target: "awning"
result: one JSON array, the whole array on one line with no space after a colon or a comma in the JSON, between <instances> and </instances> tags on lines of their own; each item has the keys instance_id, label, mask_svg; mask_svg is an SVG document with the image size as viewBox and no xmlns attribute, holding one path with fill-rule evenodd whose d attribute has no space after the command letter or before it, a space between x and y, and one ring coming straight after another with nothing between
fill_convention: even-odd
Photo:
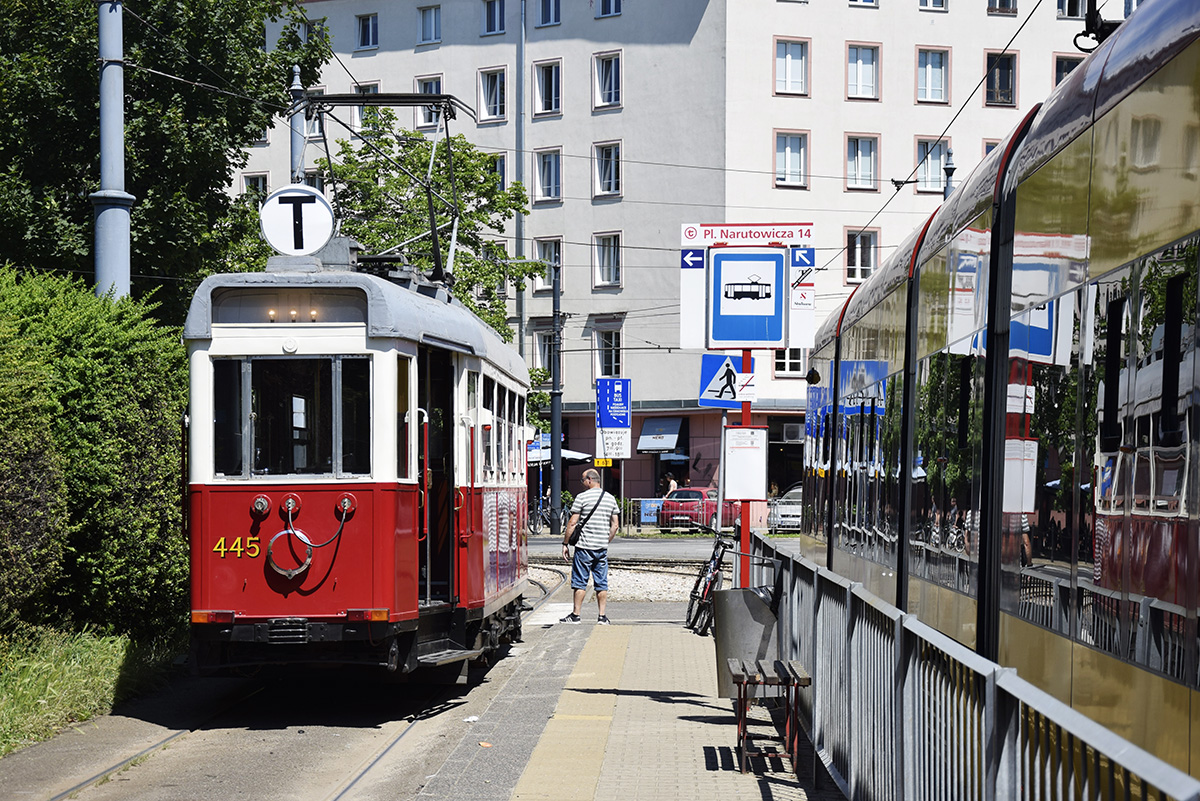
<instances>
[{"instance_id":1,"label":"awning","mask_svg":"<svg viewBox=\"0 0 1200 801\"><path fill-rule=\"evenodd\" d=\"M680 417L645 418L637 447L638 452L669 452L675 450L682 421Z\"/></svg>"},{"instance_id":2,"label":"awning","mask_svg":"<svg viewBox=\"0 0 1200 801\"><path fill-rule=\"evenodd\" d=\"M569 464L582 464L591 461L593 457L585 453L563 448L561 451L561 459ZM549 462L552 457L552 453L551 448L547 447L534 451L530 451L527 460L531 464L535 465L544 462Z\"/></svg>"}]
</instances>

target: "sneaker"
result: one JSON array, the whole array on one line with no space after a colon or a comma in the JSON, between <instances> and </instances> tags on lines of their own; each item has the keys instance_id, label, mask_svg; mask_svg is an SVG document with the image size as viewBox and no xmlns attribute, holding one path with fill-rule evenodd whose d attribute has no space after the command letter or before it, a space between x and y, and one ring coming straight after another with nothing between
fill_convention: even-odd
<instances>
[{"instance_id":1,"label":"sneaker","mask_svg":"<svg viewBox=\"0 0 1200 801\"><path fill-rule=\"evenodd\" d=\"M581 622L581 618L576 613L571 613L560 619L559 623L578 624Z\"/></svg>"},{"instance_id":2,"label":"sneaker","mask_svg":"<svg viewBox=\"0 0 1200 801\"><path fill-rule=\"evenodd\" d=\"M610 619L605 615L600 615L597 619L597 625L610 625Z\"/></svg>"}]
</instances>

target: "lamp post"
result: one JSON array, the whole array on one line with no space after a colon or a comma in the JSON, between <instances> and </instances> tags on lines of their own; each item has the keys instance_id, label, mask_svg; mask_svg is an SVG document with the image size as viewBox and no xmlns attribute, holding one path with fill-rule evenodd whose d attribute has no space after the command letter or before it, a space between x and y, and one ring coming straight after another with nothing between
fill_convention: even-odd
<instances>
[{"instance_id":1,"label":"lamp post","mask_svg":"<svg viewBox=\"0 0 1200 801\"><path fill-rule=\"evenodd\" d=\"M947 155L943 169L945 174L944 199L948 199L952 193L953 189L952 179L956 169L953 159L953 149L947 149Z\"/></svg>"}]
</instances>

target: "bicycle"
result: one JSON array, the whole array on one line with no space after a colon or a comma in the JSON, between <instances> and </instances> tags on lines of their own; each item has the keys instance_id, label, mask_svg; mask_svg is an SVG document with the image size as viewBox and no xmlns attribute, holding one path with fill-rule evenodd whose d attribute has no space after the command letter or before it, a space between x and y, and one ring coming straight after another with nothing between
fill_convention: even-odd
<instances>
[{"instance_id":1,"label":"bicycle","mask_svg":"<svg viewBox=\"0 0 1200 801\"><path fill-rule=\"evenodd\" d=\"M685 620L685 627L702 636L707 635L711 627L713 616L713 594L720 589L723 582L722 568L726 551L736 550L737 543L734 539L724 536L715 528L701 524L695 524L697 528L714 536L714 545L712 554L700 570L690 595Z\"/></svg>"},{"instance_id":2,"label":"bicycle","mask_svg":"<svg viewBox=\"0 0 1200 801\"><path fill-rule=\"evenodd\" d=\"M530 505L528 512L527 525L532 536L539 536L543 530L549 531L551 510L549 506Z\"/></svg>"}]
</instances>

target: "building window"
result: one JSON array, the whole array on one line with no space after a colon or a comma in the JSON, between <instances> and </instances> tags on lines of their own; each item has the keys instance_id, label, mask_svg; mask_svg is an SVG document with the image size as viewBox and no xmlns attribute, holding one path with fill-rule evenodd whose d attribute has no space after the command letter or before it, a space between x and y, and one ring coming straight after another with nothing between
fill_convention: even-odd
<instances>
[{"instance_id":1,"label":"building window","mask_svg":"<svg viewBox=\"0 0 1200 801\"><path fill-rule=\"evenodd\" d=\"M944 163L948 145L945 141L929 140L920 140L917 146L917 182L916 187L918 191L925 191L944 192Z\"/></svg>"},{"instance_id":2,"label":"building window","mask_svg":"<svg viewBox=\"0 0 1200 801\"><path fill-rule=\"evenodd\" d=\"M357 49L369 49L378 47L378 14L371 14L356 17L357 25Z\"/></svg>"},{"instance_id":3,"label":"building window","mask_svg":"<svg viewBox=\"0 0 1200 801\"><path fill-rule=\"evenodd\" d=\"M539 20L537 24L541 26L560 24L561 20L561 0L539 0Z\"/></svg>"},{"instance_id":4,"label":"building window","mask_svg":"<svg viewBox=\"0 0 1200 801\"><path fill-rule=\"evenodd\" d=\"M808 45L807 41L793 41L777 40L776 45L775 76L775 90L777 94L807 94Z\"/></svg>"},{"instance_id":5,"label":"building window","mask_svg":"<svg viewBox=\"0 0 1200 801\"><path fill-rule=\"evenodd\" d=\"M877 232L855 230L847 232L846 269L846 281L851 282L860 282L869 277L876 264L876 248Z\"/></svg>"},{"instance_id":6,"label":"building window","mask_svg":"<svg viewBox=\"0 0 1200 801\"><path fill-rule=\"evenodd\" d=\"M504 33L504 0L483 0L483 34L487 35Z\"/></svg>"},{"instance_id":7,"label":"building window","mask_svg":"<svg viewBox=\"0 0 1200 801\"><path fill-rule=\"evenodd\" d=\"M621 282L621 267L620 234L616 233L607 233L594 236L595 278L595 286L619 286Z\"/></svg>"},{"instance_id":8,"label":"building window","mask_svg":"<svg viewBox=\"0 0 1200 801\"><path fill-rule=\"evenodd\" d=\"M1014 54L991 53L987 55L987 70L986 105L994 105L1011 106L1015 105L1016 66L1016 59Z\"/></svg>"},{"instance_id":9,"label":"building window","mask_svg":"<svg viewBox=\"0 0 1200 801\"><path fill-rule=\"evenodd\" d=\"M944 103L948 101L946 86L948 52L940 50L918 50L918 67L917 98L919 102L927 102Z\"/></svg>"},{"instance_id":10,"label":"building window","mask_svg":"<svg viewBox=\"0 0 1200 801\"><path fill-rule=\"evenodd\" d=\"M774 372L777 377L804 377L807 372L807 349L797 348L786 348L775 351L774 364Z\"/></svg>"},{"instance_id":11,"label":"building window","mask_svg":"<svg viewBox=\"0 0 1200 801\"><path fill-rule=\"evenodd\" d=\"M876 162L877 140L873 138L867 137L848 137L847 142L847 158L846 179L848 188L859 189L877 189L876 172L875 166Z\"/></svg>"},{"instance_id":12,"label":"building window","mask_svg":"<svg viewBox=\"0 0 1200 801\"><path fill-rule=\"evenodd\" d=\"M1131 118L1130 137L1131 145L1130 160L1133 167L1139 169L1146 169L1156 166L1159 162L1159 144L1162 126L1162 122L1160 118L1147 116Z\"/></svg>"},{"instance_id":13,"label":"building window","mask_svg":"<svg viewBox=\"0 0 1200 801\"><path fill-rule=\"evenodd\" d=\"M553 371L553 344L554 340L553 323L549 318L542 320L531 320L531 327L533 334L537 364L533 366L549 371Z\"/></svg>"},{"instance_id":14,"label":"building window","mask_svg":"<svg viewBox=\"0 0 1200 801\"><path fill-rule=\"evenodd\" d=\"M595 145L596 183L596 195L612 195L619 194L621 190L620 151L620 143L607 143Z\"/></svg>"},{"instance_id":15,"label":"building window","mask_svg":"<svg viewBox=\"0 0 1200 801\"><path fill-rule=\"evenodd\" d=\"M621 377L621 331L618 327L613 329L596 329L594 336L596 359L595 364L596 378Z\"/></svg>"},{"instance_id":16,"label":"building window","mask_svg":"<svg viewBox=\"0 0 1200 801\"><path fill-rule=\"evenodd\" d=\"M849 0L850 5L865 6L878 6L878 0Z\"/></svg>"},{"instance_id":17,"label":"building window","mask_svg":"<svg viewBox=\"0 0 1200 801\"><path fill-rule=\"evenodd\" d=\"M561 266L562 239L536 239L536 248L537 258L548 265L555 267ZM552 289L553 276L549 267L545 273L535 276L532 281L532 287L534 292L547 291ZM561 276L560 278L560 290L561 288Z\"/></svg>"},{"instance_id":18,"label":"building window","mask_svg":"<svg viewBox=\"0 0 1200 801\"><path fill-rule=\"evenodd\" d=\"M944 11L946 8L946 0L919 0L919 8L927 10L933 10Z\"/></svg>"},{"instance_id":19,"label":"building window","mask_svg":"<svg viewBox=\"0 0 1200 801\"><path fill-rule=\"evenodd\" d=\"M419 44L426 44L441 41L441 23L440 6L431 6L418 9L419 19Z\"/></svg>"},{"instance_id":20,"label":"building window","mask_svg":"<svg viewBox=\"0 0 1200 801\"><path fill-rule=\"evenodd\" d=\"M1017 0L988 0L988 14L995 14L1015 15L1017 12Z\"/></svg>"},{"instance_id":21,"label":"building window","mask_svg":"<svg viewBox=\"0 0 1200 801\"><path fill-rule=\"evenodd\" d=\"M243 192L254 197L260 202L269 194L268 176L265 172L260 174L243 174Z\"/></svg>"},{"instance_id":22,"label":"building window","mask_svg":"<svg viewBox=\"0 0 1200 801\"><path fill-rule=\"evenodd\" d=\"M1061 18L1067 18L1080 19L1084 18L1086 10L1086 4L1085 0L1057 0L1057 15Z\"/></svg>"},{"instance_id":23,"label":"building window","mask_svg":"<svg viewBox=\"0 0 1200 801\"><path fill-rule=\"evenodd\" d=\"M620 53L598 54L595 58L595 68L596 84L595 107L600 108L621 105L621 84Z\"/></svg>"},{"instance_id":24,"label":"building window","mask_svg":"<svg viewBox=\"0 0 1200 801\"><path fill-rule=\"evenodd\" d=\"M801 187L806 185L807 150L807 135L803 133L789 133L776 133L775 185Z\"/></svg>"},{"instance_id":25,"label":"building window","mask_svg":"<svg viewBox=\"0 0 1200 801\"><path fill-rule=\"evenodd\" d=\"M305 43L314 42L326 39L328 34L326 24L325 18L318 20L305 20L302 36Z\"/></svg>"},{"instance_id":26,"label":"building window","mask_svg":"<svg viewBox=\"0 0 1200 801\"><path fill-rule=\"evenodd\" d=\"M1055 67L1054 86L1058 85L1081 63L1083 59L1069 56L1055 56Z\"/></svg>"},{"instance_id":27,"label":"building window","mask_svg":"<svg viewBox=\"0 0 1200 801\"><path fill-rule=\"evenodd\" d=\"M506 111L505 98L506 89L505 72L502 68L494 70L485 70L480 72L481 116L481 121L492 121L504 119Z\"/></svg>"},{"instance_id":28,"label":"building window","mask_svg":"<svg viewBox=\"0 0 1200 801\"><path fill-rule=\"evenodd\" d=\"M998 140L984 140L984 155L985 157L991 153L1001 142Z\"/></svg>"},{"instance_id":29,"label":"building window","mask_svg":"<svg viewBox=\"0 0 1200 801\"><path fill-rule=\"evenodd\" d=\"M417 78L417 93L434 95L441 94L442 90L441 76L430 76ZM439 120L439 108L433 105L419 107L419 125L425 127L437 125Z\"/></svg>"},{"instance_id":30,"label":"building window","mask_svg":"<svg viewBox=\"0 0 1200 801\"><path fill-rule=\"evenodd\" d=\"M877 80L878 48L873 46L850 45L848 49L847 88L848 98L878 99Z\"/></svg>"},{"instance_id":31,"label":"building window","mask_svg":"<svg viewBox=\"0 0 1200 801\"><path fill-rule=\"evenodd\" d=\"M535 115L557 114L561 112L561 101L560 97L561 85L561 61L552 61L535 64L535 69L537 94Z\"/></svg>"},{"instance_id":32,"label":"building window","mask_svg":"<svg viewBox=\"0 0 1200 801\"><path fill-rule=\"evenodd\" d=\"M324 134L323 114L319 113L311 104L308 107L312 114L306 118L306 138L312 139L317 138L321 138ZM326 91L322 88L312 88L307 91L307 95L311 98L323 96Z\"/></svg>"},{"instance_id":33,"label":"building window","mask_svg":"<svg viewBox=\"0 0 1200 801\"><path fill-rule=\"evenodd\" d=\"M324 193L324 182L323 177L319 171L313 170L306 170L304 176L304 184L315 189L319 192Z\"/></svg>"},{"instance_id":34,"label":"building window","mask_svg":"<svg viewBox=\"0 0 1200 801\"><path fill-rule=\"evenodd\" d=\"M377 111L376 107L372 106L352 106L351 125L356 131L363 129L364 125L376 119ZM378 94L380 89L379 84L358 84L354 86L354 93L362 95Z\"/></svg>"},{"instance_id":35,"label":"building window","mask_svg":"<svg viewBox=\"0 0 1200 801\"><path fill-rule=\"evenodd\" d=\"M492 159L491 170L492 174L496 175L498 179L500 189L506 189L506 157L504 153L493 155Z\"/></svg>"},{"instance_id":36,"label":"building window","mask_svg":"<svg viewBox=\"0 0 1200 801\"><path fill-rule=\"evenodd\" d=\"M554 150L540 151L536 154L537 164L538 187L539 193L536 199L542 201L557 201L562 199L561 178L561 150Z\"/></svg>"},{"instance_id":37,"label":"building window","mask_svg":"<svg viewBox=\"0 0 1200 801\"><path fill-rule=\"evenodd\" d=\"M606 17L619 15L621 12L621 0L599 0L596 4L597 13L596 14L597 17Z\"/></svg>"}]
</instances>

